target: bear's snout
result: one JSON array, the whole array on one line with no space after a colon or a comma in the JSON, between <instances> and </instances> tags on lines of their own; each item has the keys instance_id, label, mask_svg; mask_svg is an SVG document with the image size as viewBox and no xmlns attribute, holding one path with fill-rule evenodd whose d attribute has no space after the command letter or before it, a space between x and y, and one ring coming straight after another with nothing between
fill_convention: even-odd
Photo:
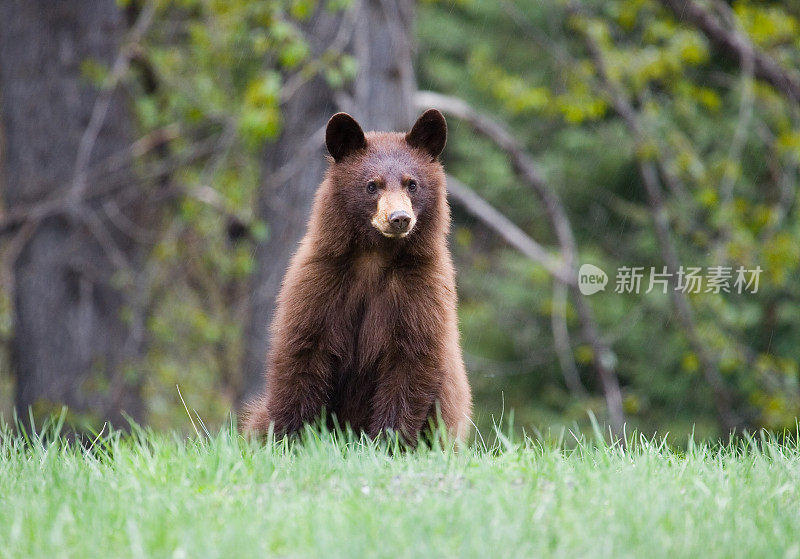
<instances>
[{"instance_id":1,"label":"bear's snout","mask_svg":"<svg viewBox=\"0 0 800 559\"><path fill-rule=\"evenodd\" d=\"M403 210L398 210L391 213L389 217L390 227L397 233L404 233L408 231L411 221L411 217L407 211Z\"/></svg>"},{"instance_id":2,"label":"bear's snout","mask_svg":"<svg viewBox=\"0 0 800 559\"><path fill-rule=\"evenodd\" d=\"M412 231L416 222L416 218L409 195L398 188L393 188L384 191L378 200L376 213L372 216L372 224L383 236L391 238L404 238Z\"/></svg>"}]
</instances>

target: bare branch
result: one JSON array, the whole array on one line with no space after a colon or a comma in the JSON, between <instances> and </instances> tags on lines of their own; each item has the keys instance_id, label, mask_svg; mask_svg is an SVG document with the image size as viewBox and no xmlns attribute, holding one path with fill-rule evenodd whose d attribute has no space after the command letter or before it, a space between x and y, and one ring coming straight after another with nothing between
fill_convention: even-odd
<instances>
[{"instance_id":1,"label":"bare branch","mask_svg":"<svg viewBox=\"0 0 800 559\"><path fill-rule=\"evenodd\" d=\"M124 214L118 203L115 199L109 197L103 201L101 205L108 220L116 229L124 234L131 239L142 245L155 244L160 239L160 235L156 232L143 227L136 223Z\"/></svg>"},{"instance_id":2,"label":"bare branch","mask_svg":"<svg viewBox=\"0 0 800 559\"><path fill-rule=\"evenodd\" d=\"M514 248L535 262L541 265L560 282L568 285L576 282L575 277L560 259L554 257L543 247L494 207L468 187L452 176L448 176L448 195L471 214L499 235Z\"/></svg>"},{"instance_id":3,"label":"bare branch","mask_svg":"<svg viewBox=\"0 0 800 559\"><path fill-rule=\"evenodd\" d=\"M754 70L752 57L745 57L742 61L742 68L740 102L737 124L728 152L727 158L728 162L739 162L747 139L747 134L753 115L755 96L752 77ZM731 206L733 199L733 190L736 180L737 173L732 172L729 167L724 174L720 189L721 204L726 207Z\"/></svg>"},{"instance_id":4,"label":"bare branch","mask_svg":"<svg viewBox=\"0 0 800 559\"><path fill-rule=\"evenodd\" d=\"M87 202L113 194L123 188L132 187L129 175L125 174L118 179L115 175L129 166L133 161L178 136L178 129L171 125L151 133L133 143L129 148L111 156L89 169L86 175L89 180L103 176L102 187L87 189L83 192L81 202ZM70 191L56 189L53 194L39 202L24 206L16 207L0 216L0 237L13 232L24 223L29 222L37 223L50 216L75 211L75 202ZM213 137L199 142L191 149L179 156L167 157L136 175L139 180L153 180L167 176L175 170L209 155L215 150L216 142Z\"/></svg>"},{"instance_id":5,"label":"bare branch","mask_svg":"<svg viewBox=\"0 0 800 559\"><path fill-rule=\"evenodd\" d=\"M131 57L134 51L133 46L140 41L152 21L155 11L155 3L151 2L144 7L130 33L125 45L121 48L115 60L110 73L101 91L96 98L88 124L80 140L76 157L71 194L72 200L79 200L82 196L87 184L86 170L90 160L93 149L101 130L110 106L114 92L129 69Z\"/></svg>"},{"instance_id":6,"label":"bare branch","mask_svg":"<svg viewBox=\"0 0 800 559\"><path fill-rule=\"evenodd\" d=\"M719 48L736 56L743 66L749 58L753 64L753 74L758 78L768 83L794 103L800 104L800 79L781 66L769 56L755 48L747 37L733 29L729 29L722 25L715 16L708 12L691 0L659 0L662 4L672 12L678 20L689 22L699 29Z\"/></svg>"},{"instance_id":7,"label":"bare branch","mask_svg":"<svg viewBox=\"0 0 800 559\"><path fill-rule=\"evenodd\" d=\"M720 236L715 241L713 251L717 256L723 255L727 244L731 237L731 218L733 214L734 188L738 174L734 169L733 165L739 162L747 140L747 133L752 120L755 99L754 76L754 61L750 51L746 51L741 60L741 86L739 112L736 127L729 147L725 169L719 188L720 198L719 205L723 217ZM736 21L732 13L726 13L731 24L736 25Z\"/></svg>"},{"instance_id":8,"label":"bare branch","mask_svg":"<svg viewBox=\"0 0 800 559\"><path fill-rule=\"evenodd\" d=\"M574 395L585 397L588 393L581 381L578 369L573 355L566 318L567 290L565 286L557 281L553 283L553 301L551 315L551 324L555 347L566 385Z\"/></svg>"},{"instance_id":9,"label":"bare branch","mask_svg":"<svg viewBox=\"0 0 800 559\"><path fill-rule=\"evenodd\" d=\"M83 207L79 213L80 218L100 245L117 271L128 271L132 269L129 261L124 252L121 250L103 222L95 212Z\"/></svg>"}]
</instances>

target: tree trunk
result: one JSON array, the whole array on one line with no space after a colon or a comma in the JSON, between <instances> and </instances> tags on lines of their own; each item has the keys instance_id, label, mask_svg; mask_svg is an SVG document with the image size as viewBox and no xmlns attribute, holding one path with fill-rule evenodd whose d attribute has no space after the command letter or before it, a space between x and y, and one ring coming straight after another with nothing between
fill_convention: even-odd
<instances>
[{"instance_id":1,"label":"tree trunk","mask_svg":"<svg viewBox=\"0 0 800 559\"><path fill-rule=\"evenodd\" d=\"M245 334L244 381L241 401L245 401L263 388L265 359L268 349L268 326L272 319L276 297L289 261L305 231L313 197L327 167L323 138L324 127L332 114L339 110L349 111L366 129L385 130L404 130L413 123L413 96L415 85L412 63L411 29L413 18L413 2L409 0L362 0L354 9L358 10L352 35L345 50L357 58L359 71L350 94L334 91L321 77L310 81L295 93L284 107L284 131L275 144L269 146L265 154L263 169L264 179L259 202L259 217L267 223L270 232L269 239L256 250L256 270L252 279L250 313ZM305 29L315 56L325 51L351 15L333 15L321 9L308 23Z\"/></svg>"},{"instance_id":2,"label":"tree trunk","mask_svg":"<svg viewBox=\"0 0 800 559\"><path fill-rule=\"evenodd\" d=\"M413 43L412 38L414 10L414 2L409 0L364 0L361 5L354 36L354 53L358 62L359 71L354 84L352 114L366 130L408 130L415 121L413 97L417 87L413 67Z\"/></svg>"},{"instance_id":3,"label":"tree trunk","mask_svg":"<svg viewBox=\"0 0 800 559\"><path fill-rule=\"evenodd\" d=\"M84 426L108 419L118 425L124 423L122 411L138 419L143 412L134 365L142 346L142 323L124 294L130 291L131 269L141 252L136 243L112 225L108 208L115 209L115 221L132 220L141 196L129 196L136 184L129 170L115 173L115 182L129 189L125 197L113 193L88 202L85 195L107 188L108 176L83 180L86 170L111 155L130 148L132 121L121 93L105 96L109 103L101 119L91 117L103 95L82 73L83 65L89 61L109 67L119 53L126 25L115 0L3 0L0 4L0 95L6 151L3 197L9 212L58 199L60 208L44 217L31 217L17 231L11 242L15 247L13 265L14 335L11 354L16 377L16 408L24 419L30 407L34 413L56 411L65 403L75 415L71 416ZM94 120L96 136L86 130Z\"/></svg>"}]
</instances>

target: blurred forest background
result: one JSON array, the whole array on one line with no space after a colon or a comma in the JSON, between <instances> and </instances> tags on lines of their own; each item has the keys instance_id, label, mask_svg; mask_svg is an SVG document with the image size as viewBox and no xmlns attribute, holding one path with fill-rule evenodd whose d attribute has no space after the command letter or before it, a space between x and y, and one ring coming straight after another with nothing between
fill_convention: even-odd
<instances>
[{"instance_id":1,"label":"blurred forest background","mask_svg":"<svg viewBox=\"0 0 800 559\"><path fill-rule=\"evenodd\" d=\"M475 421L484 429L513 410L515 426L531 430L586 423L588 408L612 427L722 437L731 429L794 428L800 409L800 226L797 207L800 136L800 3L762 0L451 1L349 0L3 0L0 4L0 165L3 199L0 217L0 412L9 421L14 407L42 416L68 404L74 425L99 430L106 418L123 427L123 413L157 428L189 428L182 399L209 427L221 425L260 384L274 297L325 165L322 132L331 113L348 110L368 129L406 129L424 108L437 106L448 118L450 136L444 155L454 216L451 243L458 270L463 347L476 402ZM646 293L647 274L639 293L615 293L616 270L625 265L677 274L680 267L762 267L758 292L685 293L675 284ZM609 273L606 290L587 297L576 288L577 268L588 261Z\"/></svg>"}]
</instances>

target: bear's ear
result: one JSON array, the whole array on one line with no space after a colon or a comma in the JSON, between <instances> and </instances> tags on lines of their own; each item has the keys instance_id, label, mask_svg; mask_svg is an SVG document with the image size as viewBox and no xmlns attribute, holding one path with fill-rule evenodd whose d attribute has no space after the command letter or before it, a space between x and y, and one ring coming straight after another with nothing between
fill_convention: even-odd
<instances>
[{"instance_id":1,"label":"bear's ear","mask_svg":"<svg viewBox=\"0 0 800 559\"><path fill-rule=\"evenodd\" d=\"M326 132L326 146L331 156L338 162L347 155L355 151L366 147L366 141L364 133L360 126L353 117L348 114L343 112L339 112L331 117L327 125Z\"/></svg>"},{"instance_id":2,"label":"bear's ear","mask_svg":"<svg viewBox=\"0 0 800 559\"><path fill-rule=\"evenodd\" d=\"M447 128L445 120L441 112L435 109L429 109L422 114L414 125L412 129L406 136L407 143L413 147L421 149L431 155L433 160L437 159L445 147L447 134Z\"/></svg>"}]
</instances>

